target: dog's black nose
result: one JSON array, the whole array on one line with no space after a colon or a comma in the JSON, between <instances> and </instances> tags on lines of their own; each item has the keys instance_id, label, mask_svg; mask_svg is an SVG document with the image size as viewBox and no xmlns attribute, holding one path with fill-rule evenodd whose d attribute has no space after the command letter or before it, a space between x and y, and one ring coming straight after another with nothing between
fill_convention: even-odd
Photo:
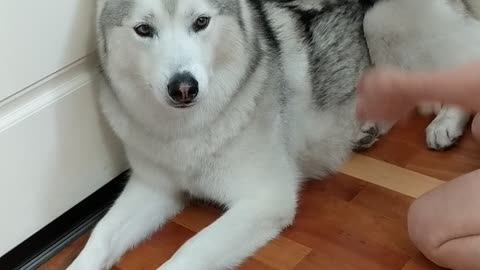
<instances>
[{"instance_id":1,"label":"dog's black nose","mask_svg":"<svg viewBox=\"0 0 480 270\"><path fill-rule=\"evenodd\" d=\"M170 80L168 87L168 93L172 100L176 103L180 105L187 105L192 103L195 99L199 93L198 82L191 73L186 72L184 73L179 73L174 75Z\"/></svg>"}]
</instances>

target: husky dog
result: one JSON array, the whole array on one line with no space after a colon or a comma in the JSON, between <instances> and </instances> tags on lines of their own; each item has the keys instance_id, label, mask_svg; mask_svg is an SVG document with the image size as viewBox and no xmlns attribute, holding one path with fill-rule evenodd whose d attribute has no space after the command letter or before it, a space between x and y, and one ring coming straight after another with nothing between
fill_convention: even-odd
<instances>
[{"instance_id":1,"label":"husky dog","mask_svg":"<svg viewBox=\"0 0 480 270\"><path fill-rule=\"evenodd\" d=\"M107 87L101 93L102 108L111 126L123 142L132 170L131 178L123 192L108 213L97 225L83 251L68 269L73 270L98 270L111 268L127 250L144 239L182 210L189 196L215 201L228 209L224 215L183 245L172 258L158 269L164 270L217 270L234 268L291 224L295 216L301 179L322 177L337 170L349 157L354 148L369 147L375 140L378 132L375 125L359 123L355 115L355 86L362 71L370 65L369 54L363 31L363 18L369 7L367 1L355 0L99 0L97 17L98 50Z\"/></svg>"},{"instance_id":2,"label":"husky dog","mask_svg":"<svg viewBox=\"0 0 480 270\"><path fill-rule=\"evenodd\" d=\"M393 66L412 71L429 71L453 68L459 65L466 64L475 59L480 60L480 22L474 17L480 15L480 0L432 0L428 1L404 0L402 1L384 1L379 3L367 12L364 29L371 53L372 62L378 66ZM427 115L436 113L436 117L426 129L426 138L428 147L435 150L443 150L451 147L461 137L470 118L470 113L449 104L430 103L419 106L419 113Z\"/></svg>"}]
</instances>

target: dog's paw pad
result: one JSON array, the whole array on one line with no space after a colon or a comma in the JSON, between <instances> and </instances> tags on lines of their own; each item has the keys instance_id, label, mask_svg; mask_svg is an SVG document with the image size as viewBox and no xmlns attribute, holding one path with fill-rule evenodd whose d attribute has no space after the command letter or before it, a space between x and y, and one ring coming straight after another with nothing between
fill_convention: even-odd
<instances>
[{"instance_id":1,"label":"dog's paw pad","mask_svg":"<svg viewBox=\"0 0 480 270\"><path fill-rule=\"evenodd\" d=\"M373 146L376 142L377 141L380 134L378 127L375 124L371 123L365 123L361 128L361 130L355 142L355 149L356 151L360 151L365 150Z\"/></svg>"},{"instance_id":2,"label":"dog's paw pad","mask_svg":"<svg viewBox=\"0 0 480 270\"><path fill-rule=\"evenodd\" d=\"M456 144L456 143L463 134L463 129L450 119L443 119L440 121L435 121L430 124L426 130L426 139L427 145L429 149L439 151L443 151L447 150Z\"/></svg>"}]
</instances>

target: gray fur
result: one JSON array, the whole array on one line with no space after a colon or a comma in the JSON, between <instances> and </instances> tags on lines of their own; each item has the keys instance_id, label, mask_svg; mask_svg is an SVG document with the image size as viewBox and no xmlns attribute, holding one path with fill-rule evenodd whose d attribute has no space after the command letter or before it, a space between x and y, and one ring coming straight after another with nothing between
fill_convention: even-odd
<instances>
[{"instance_id":1,"label":"gray fur","mask_svg":"<svg viewBox=\"0 0 480 270\"><path fill-rule=\"evenodd\" d=\"M283 1L269 0L278 6L288 10L295 20L303 41L309 49L310 72L314 102L317 108L322 109L326 107L340 105L351 100L354 96L356 82L362 71L370 65L370 61L366 42L364 37L362 24L366 9L357 0L335 1L312 1L308 0L290 1L284 5Z\"/></svg>"},{"instance_id":2,"label":"gray fur","mask_svg":"<svg viewBox=\"0 0 480 270\"><path fill-rule=\"evenodd\" d=\"M210 3L218 9L220 14L225 15L237 16L239 14L240 8L239 0L208 0Z\"/></svg>"},{"instance_id":3,"label":"gray fur","mask_svg":"<svg viewBox=\"0 0 480 270\"><path fill-rule=\"evenodd\" d=\"M241 78L229 102L234 103L245 91L254 91L246 88L252 79L260 74L266 74L263 84L266 89L256 89L260 99L272 99L274 106L273 110L281 114L286 113L296 104L299 94L306 89L310 89L310 107L314 108L320 116L331 115L348 130L338 133L332 131L331 138L326 138L319 144L318 151L320 155L322 145L344 145L343 153L338 153L338 158L342 159L357 143L370 145L376 138L367 132L363 132L354 114L355 86L360 75L370 64L369 54L363 33L362 23L367 7L356 0L288 0L206 0L216 7L221 15L237 18L239 27L242 31L245 45L250 53L246 56L250 62L245 68L235 71ZM122 0L111 6L107 4L99 23L106 29L121 24L124 17L128 16L132 1ZM288 74L293 55L299 59L305 56L307 61L305 71L309 79L298 85L292 85ZM240 1L248 8L249 15L253 20L249 22L250 29L246 29ZM177 1L163 0L164 7L170 12L175 11ZM288 51L284 51L283 45L293 40L298 41L298 47ZM326 168L330 166L317 164L320 172L309 172L310 176L323 175ZM295 33L285 32L283 24L293 25L297 29ZM297 125L286 114L283 122L286 126ZM321 163L322 158L309 156L304 158L315 163ZM115 20L110 18L116 14L120 16ZM247 37L246 32L250 32L253 36ZM285 141L289 140L287 131ZM274 88L273 93L267 88ZM264 96L274 94L270 97Z\"/></svg>"},{"instance_id":4,"label":"gray fur","mask_svg":"<svg viewBox=\"0 0 480 270\"><path fill-rule=\"evenodd\" d=\"M246 33L245 24L243 20L242 11L240 5L239 0L208 0L211 4L219 9L219 13L222 15L228 15L236 17L240 28L245 37Z\"/></svg>"},{"instance_id":5,"label":"gray fur","mask_svg":"<svg viewBox=\"0 0 480 270\"><path fill-rule=\"evenodd\" d=\"M103 41L104 51L106 53L108 49L107 34L112 28L121 26L124 20L129 17L134 7L134 0L118 0L114 1L107 1L101 13L99 21L100 29L101 33L101 37Z\"/></svg>"},{"instance_id":6,"label":"gray fur","mask_svg":"<svg viewBox=\"0 0 480 270\"><path fill-rule=\"evenodd\" d=\"M366 132L362 131L359 123L354 114L355 88L359 76L370 64L369 54L362 28L363 20L367 7L354 0L329 0L321 1L301 0L226 0L206 0L216 7L221 15L236 17L243 33L244 45L250 53L244 56L249 59L249 64L234 71L240 77L232 96L227 99L232 104L248 91L256 91L258 98L270 100L272 110L283 116L284 129L297 125L288 114L292 106L297 106L298 98L308 90L309 102L308 106L313 108L319 117L336 118L335 122L343 126L340 130L347 129L340 132L333 126L329 138L322 138L314 152L319 155L326 155L322 149L324 145L341 145L342 150L337 149L338 153L330 153L342 160L357 143L369 145L377 138ZM133 0L122 0L117 2L111 1L107 3L100 20L101 29L109 29L120 24L131 9ZM293 83L289 73L299 71L291 69L295 62L306 59L304 74L306 79L299 84ZM317 164L318 170L312 169L306 174L310 176L323 175L327 168L337 165L320 165L322 158L309 155L303 158ZM262 89L247 89L252 79L263 75ZM243 22L246 14L242 13L239 1L243 1L248 10L249 17L253 19L249 24L249 30ZM169 12L175 9L176 1L163 0L163 4L170 6ZM294 40L298 46L285 51L284 45ZM286 24L294 27L294 32L289 32L284 29ZM318 120L314 119L307 126L316 126ZM284 135L286 142L290 140L288 130ZM118 13L118 19L111 18ZM210 134L212 130L204 130ZM253 35L247 37L247 32Z\"/></svg>"},{"instance_id":7,"label":"gray fur","mask_svg":"<svg viewBox=\"0 0 480 270\"><path fill-rule=\"evenodd\" d=\"M100 25L102 25L105 33L109 31L114 27L121 26L125 18L127 18L131 13L134 6L134 0L118 0L116 1L107 1L103 10L101 14L100 21Z\"/></svg>"},{"instance_id":8,"label":"gray fur","mask_svg":"<svg viewBox=\"0 0 480 270\"><path fill-rule=\"evenodd\" d=\"M170 20L181 21L199 1L209 1L221 15L213 18L209 28L194 33L188 26L169 29L154 25L158 30L157 36L139 39L125 29L110 30L121 23L132 7L129 3L139 3L146 14L134 14L140 19L157 9L149 10L150 1L138 0L125 1L105 0L115 4L106 6L98 27L107 40L113 39L120 45L108 49L102 63L111 85L101 92L101 105L111 126L123 143L133 172L129 184L105 218L99 223L85 249L67 270L108 269L128 250L180 211L184 205L182 193L216 202L227 207L227 213L206 230L189 240L184 247L159 269L164 270L214 270L233 269L294 221L299 192L303 178L323 177L337 170L350 156L356 144L371 145L377 133L363 127L355 115L355 83L361 71L369 65L369 53L363 37L362 22L366 9L356 0L175 0L185 2L175 6L173 1L163 2L178 10ZM191 106L181 108L171 103L169 84L173 73L190 72L197 82L199 92Z\"/></svg>"},{"instance_id":9,"label":"gray fur","mask_svg":"<svg viewBox=\"0 0 480 270\"><path fill-rule=\"evenodd\" d=\"M364 39L362 25L364 16L362 7L353 2L351 2L331 7L325 7L322 9L329 9L313 23L311 27L313 35L309 45L313 47L310 56L312 82L314 89L314 101L319 108L326 106L335 106L343 103L351 99L355 92L355 85L362 71L370 65L367 45Z\"/></svg>"},{"instance_id":10,"label":"gray fur","mask_svg":"<svg viewBox=\"0 0 480 270\"><path fill-rule=\"evenodd\" d=\"M168 13L168 14L172 15L175 14L176 9L177 5L177 0L162 0L164 6Z\"/></svg>"}]
</instances>

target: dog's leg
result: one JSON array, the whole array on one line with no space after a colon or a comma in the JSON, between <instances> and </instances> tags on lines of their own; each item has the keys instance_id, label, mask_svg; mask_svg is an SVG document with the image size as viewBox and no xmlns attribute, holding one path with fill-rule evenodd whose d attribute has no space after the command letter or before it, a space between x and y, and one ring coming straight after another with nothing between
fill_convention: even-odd
<instances>
[{"instance_id":1,"label":"dog's leg","mask_svg":"<svg viewBox=\"0 0 480 270\"><path fill-rule=\"evenodd\" d=\"M358 151L362 151L368 149L373 146L378 139L379 135L379 130L377 124L373 122L366 122L360 127L360 131L356 139L355 140L355 150Z\"/></svg>"},{"instance_id":2,"label":"dog's leg","mask_svg":"<svg viewBox=\"0 0 480 270\"><path fill-rule=\"evenodd\" d=\"M251 196L235 204L220 218L189 241L167 262L158 269L161 270L224 270L236 267L275 237L286 227L290 225L295 215L296 199L290 195L282 196L276 193L276 189L261 195L252 191Z\"/></svg>"},{"instance_id":3,"label":"dog's leg","mask_svg":"<svg viewBox=\"0 0 480 270\"><path fill-rule=\"evenodd\" d=\"M155 189L143 183L141 179L134 174L122 193L108 213L98 224L95 228L86 246L68 270L101 270L108 269L119 260L124 253L128 250L144 239L156 229L182 209L182 201L176 194L162 190Z\"/></svg>"},{"instance_id":4,"label":"dog's leg","mask_svg":"<svg viewBox=\"0 0 480 270\"><path fill-rule=\"evenodd\" d=\"M426 137L427 144L430 149L437 150L445 150L453 146L456 142L463 134L465 127L468 122L470 118L470 114L458 108L449 106L444 106L440 112L434 120L428 127L426 130Z\"/></svg>"},{"instance_id":5,"label":"dog's leg","mask_svg":"<svg viewBox=\"0 0 480 270\"><path fill-rule=\"evenodd\" d=\"M368 121L363 124L360 129L360 132L356 139L355 144L355 151L361 151L366 150L372 147L378 140L382 136L387 134L390 130L393 127L394 123L382 122L377 123Z\"/></svg>"}]
</instances>

